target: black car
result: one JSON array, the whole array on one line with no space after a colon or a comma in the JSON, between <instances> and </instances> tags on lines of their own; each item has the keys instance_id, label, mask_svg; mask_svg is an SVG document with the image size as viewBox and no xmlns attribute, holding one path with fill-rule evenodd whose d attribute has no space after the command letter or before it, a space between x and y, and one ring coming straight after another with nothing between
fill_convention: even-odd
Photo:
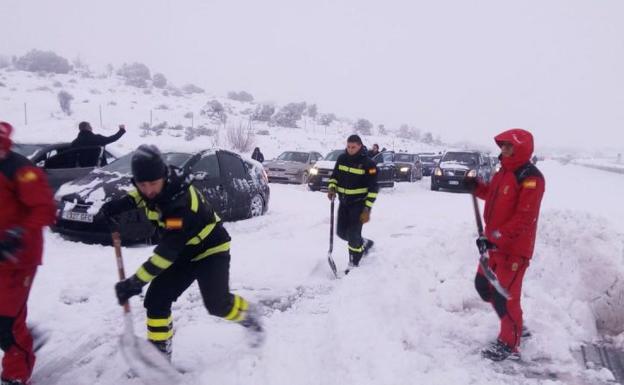
<instances>
[{"instance_id":1,"label":"black car","mask_svg":"<svg viewBox=\"0 0 624 385\"><path fill-rule=\"evenodd\" d=\"M207 150L196 153L172 152L163 154L167 163L178 167L184 172L192 176L194 186L200 190L223 220L229 221L263 215L267 211L270 193L268 181L261 164L255 161L242 159L238 154L223 150ZM132 152L107 166L93 171L84 177L64 185L59 190L56 195L58 206L57 222L53 230L68 237L82 240L109 243L110 235L106 223L95 220L95 216L105 202L121 197L134 188L131 182L131 162ZM143 210L137 209L120 215L118 219L120 223L122 240L126 243L143 242L155 242L158 238L158 232L147 219Z\"/></svg>"},{"instance_id":2,"label":"black car","mask_svg":"<svg viewBox=\"0 0 624 385\"><path fill-rule=\"evenodd\" d=\"M338 158L346 150L342 149L340 150L334 150L328 153L323 159L316 162L314 166L310 170L308 180L308 188L313 191L327 191L328 182L330 178ZM380 187L394 187L395 167L392 158L394 153L388 152L377 154L373 159L377 164L378 183Z\"/></svg>"},{"instance_id":3,"label":"black car","mask_svg":"<svg viewBox=\"0 0 624 385\"><path fill-rule=\"evenodd\" d=\"M17 143L13 146L13 150L27 157L38 167L44 170L47 176L50 185L55 192L62 184L84 176L96 168L104 166L114 161L117 157L102 147L95 146L89 147L71 147L71 143L41 144L25 144ZM83 162L85 153L91 154L95 151L98 155L97 158L90 157L87 163Z\"/></svg>"},{"instance_id":4,"label":"black car","mask_svg":"<svg viewBox=\"0 0 624 385\"><path fill-rule=\"evenodd\" d=\"M477 177L484 181L490 181L492 174L492 167L488 156L476 151L448 151L443 156L435 169L431 178L431 190L448 189L463 191L468 191L464 182L466 177Z\"/></svg>"},{"instance_id":5,"label":"black car","mask_svg":"<svg viewBox=\"0 0 624 385\"><path fill-rule=\"evenodd\" d=\"M423 175L422 164L418 155L416 154L396 153L394 157L394 163L396 167L396 181L403 181L414 182L418 180L422 179Z\"/></svg>"},{"instance_id":6,"label":"black car","mask_svg":"<svg viewBox=\"0 0 624 385\"><path fill-rule=\"evenodd\" d=\"M441 155L436 154L432 153L420 153L418 155L420 159L422 164L423 176L431 176L435 168L441 159Z\"/></svg>"}]
</instances>

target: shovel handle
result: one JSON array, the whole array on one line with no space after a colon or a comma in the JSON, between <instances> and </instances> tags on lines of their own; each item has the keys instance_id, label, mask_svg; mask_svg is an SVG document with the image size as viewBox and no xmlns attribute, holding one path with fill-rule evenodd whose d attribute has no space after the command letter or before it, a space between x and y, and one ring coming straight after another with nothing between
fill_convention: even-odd
<instances>
[{"instance_id":1,"label":"shovel handle","mask_svg":"<svg viewBox=\"0 0 624 385\"><path fill-rule=\"evenodd\" d=\"M119 280L121 281L125 280L125 273L122 253L121 250L121 238L119 232L116 231L111 234L113 244L115 251L116 261L118 272ZM124 313L130 313L130 307L128 302L123 303Z\"/></svg>"}]
</instances>

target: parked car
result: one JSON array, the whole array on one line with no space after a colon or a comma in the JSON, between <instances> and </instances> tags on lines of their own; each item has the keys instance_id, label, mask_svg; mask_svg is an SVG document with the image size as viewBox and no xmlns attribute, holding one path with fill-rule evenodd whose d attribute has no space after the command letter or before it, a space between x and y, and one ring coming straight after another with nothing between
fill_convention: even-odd
<instances>
[{"instance_id":1,"label":"parked car","mask_svg":"<svg viewBox=\"0 0 624 385\"><path fill-rule=\"evenodd\" d=\"M418 155L414 154L396 153L394 157L394 162L397 170L396 175L396 181L403 181L414 182L423 178L423 173L422 164Z\"/></svg>"},{"instance_id":2,"label":"parked car","mask_svg":"<svg viewBox=\"0 0 624 385\"><path fill-rule=\"evenodd\" d=\"M96 146L71 148L70 143L42 144L24 144L18 143L12 148L17 152L27 157L38 167L42 168L47 175L48 181L54 192L63 184L70 181L84 176L96 168L104 166L116 160L118 157L105 148ZM82 155L87 150L91 155L94 151L99 152L99 154L94 165L91 159L88 164L82 162Z\"/></svg>"},{"instance_id":3,"label":"parked car","mask_svg":"<svg viewBox=\"0 0 624 385\"><path fill-rule=\"evenodd\" d=\"M317 161L310 171L310 175L308 179L308 188L313 191L327 191L328 182L335 166L338 157L346 151L343 149L330 151L322 160ZM380 187L394 187L395 167L392 158L394 153L390 152L384 152L376 155L373 159L377 164L377 169L378 183Z\"/></svg>"},{"instance_id":4,"label":"parked car","mask_svg":"<svg viewBox=\"0 0 624 385\"><path fill-rule=\"evenodd\" d=\"M418 155L420 159L422 164L423 176L431 176L433 173L433 171L439 162L442 156L438 154L432 153L420 153L416 155Z\"/></svg>"},{"instance_id":5,"label":"parked car","mask_svg":"<svg viewBox=\"0 0 624 385\"><path fill-rule=\"evenodd\" d=\"M223 150L206 150L195 153L173 152L163 154L167 163L176 166L193 177L193 185L201 191L223 220L229 221L263 215L268 209L270 193L267 179L261 164L251 159L247 160L234 153ZM108 243L111 236L105 222L94 219L104 202L119 198L134 188L131 181L131 162L132 152L107 166L93 171L82 178L61 186L55 197L58 205L58 218L53 230L68 237L80 240ZM143 242L152 242L158 239L158 232L147 219L143 210L136 209L122 214L118 218L121 228L121 238L125 243Z\"/></svg>"},{"instance_id":6,"label":"parked car","mask_svg":"<svg viewBox=\"0 0 624 385\"><path fill-rule=\"evenodd\" d=\"M323 158L319 152L308 152L286 151L281 154L274 160L266 161L264 164L270 182L294 183L303 184L307 182L310 170L317 161Z\"/></svg>"},{"instance_id":7,"label":"parked car","mask_svg":"<svg viewBox=\"0 0 624 385\"><path fill-rule=\"evenodd\" d=\"M492 169L489 157L479 152L473 151L448 151L442 157L431 178L431 190L439 190L440 188L466 191L465 177L477 177L485 181L490 181L492 174Z\"/></svg>"}]
</instances>

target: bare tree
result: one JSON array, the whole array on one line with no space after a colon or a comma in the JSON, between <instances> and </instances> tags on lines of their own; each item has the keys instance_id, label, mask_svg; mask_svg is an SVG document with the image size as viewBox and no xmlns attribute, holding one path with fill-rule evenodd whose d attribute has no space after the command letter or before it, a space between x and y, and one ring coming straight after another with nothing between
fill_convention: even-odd
<instances>
[{"instance_id":1,"label":"bare tree","mask_svg":"<svg viewBox=\"0 0 624 385\"><path fill-rule=\"evenodd\" d=\"M232 148L240 152L247 152L251 151L254 146L255 142L255 137L251 131L245 129L240 123L238 127L228 126L227 134L228 140Z\"/></svg>"},{"instance_id":2,"label":"bare tree","mask_svg":"<svg viewBox=\"0 0 624 385\"><path fill-rule=\"evenodd\" d=\"M74 99L72 95L66 91L62 90L57 94L57 98L59 102L61 110L68 115L72 115L71 106L71 101Z\"/></svg>"}]
</instances>

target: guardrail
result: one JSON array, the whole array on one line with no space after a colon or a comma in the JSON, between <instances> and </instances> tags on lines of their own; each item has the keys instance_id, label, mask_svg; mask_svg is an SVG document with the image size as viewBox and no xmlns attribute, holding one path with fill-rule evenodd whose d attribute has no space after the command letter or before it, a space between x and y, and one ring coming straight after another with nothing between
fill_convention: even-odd
<instances>
[{"instance_id":1,"label":"guardrail","mask_svg":"<svg viewBox=\"0 0 624 385\"><path fill-rule=\"evenodd\" d=\"M612 166L600 165L590 164L577 162L573 162L573 164L590 168L598 169L604 171L612 172L622 174L624 174L624 166L620 167L616 166Z\"/></svg>"}]
</instances>

